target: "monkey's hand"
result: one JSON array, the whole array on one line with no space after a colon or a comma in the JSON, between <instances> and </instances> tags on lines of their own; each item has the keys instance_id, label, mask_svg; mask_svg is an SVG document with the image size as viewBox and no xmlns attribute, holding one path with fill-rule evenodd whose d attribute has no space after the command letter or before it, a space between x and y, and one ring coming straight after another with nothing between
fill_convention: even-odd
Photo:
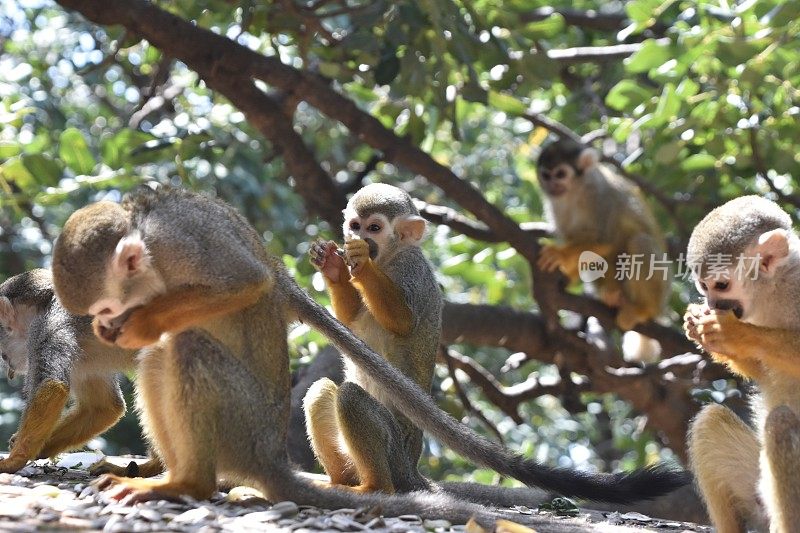
<instances>
[{"instance_id":1,"label":"monkey's hand","mask_svg":"<svg viewBox=\"0 0 800 533\"><path fill-rule=\"evenodd\" d=\"M370 256L370 249L368 241L364 239L353 239L345 242L345 250L347 261L350 266L350 273L354 275L358 273L363 268L365 264L371 261Z\"/></svg>"},{"instance_id":2,"label":"monkey's hand","mask_svg":"<svg viewBox=\"0 0 800 533\"><path fill-rule=\"evenodd\" d=\"M347 267L343 258L337 252L337 244L333 241L318 241L313 242L309 251L310 260L313 266L325 276L326 280L336 283L347 281L349 274Z\"/></svg>"},{"instance_id":3,"label":"monkey's hand","mask_svg":"<svg viewBox=\"0 0 800 533\"><path fill-rule=\"evenodd\" d=\"M92 321L93 329L96 336L106 343L124 348L137 349L155 343L163 331L157 331L151 321L145 319L141 311L142 305L128 310L108 321L101 320L97 317Z\"/></svg>"},{"instance_id":4,"label":"monkey's hand","mask_svg":"<svg viewBox=\"0 0 800 533\"><path fill-rule=\"evenodd\" d=\"M705 305L692 304L687 309L684 319L684 329L688 338L698 343L703 349L717 356L733 360L752 359L756 355L748 348L755 343L753 326L738 319L732 311L722 310L711 310Z\"/></svg>"}]
</instances>

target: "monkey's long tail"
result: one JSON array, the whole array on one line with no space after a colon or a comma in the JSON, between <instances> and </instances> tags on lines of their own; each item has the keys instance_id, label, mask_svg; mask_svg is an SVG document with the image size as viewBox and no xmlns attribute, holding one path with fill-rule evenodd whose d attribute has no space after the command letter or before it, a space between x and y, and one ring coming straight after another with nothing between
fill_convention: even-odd
<instances>
[{"instance_id":1,"label":"monkey's long tail","mask_svg":"<svg viewBox=\"0 0 800 533\"><path fill-rule=\"evenodd\" d=\"M420 427L461 455L498 472L515 478L531 486L536 486L568 496L612 503L627 503L657 497L689 483L690 477L687 472L661 464L625 473L592 473L571 469L550 467L525 458L477 434L438 408L431 396L423 391L411 380L373 351L297 286L287 271L283 273L286 278L280 285L287 288L299 319L323 332L338 348L387 390L385 397L390 398L393 406Z\"/></svg>"},{"instance_id":2,"label":"monkey's long tail","mask_svg":"<svg viewBox=\"0 0 800 533\"><path fill-rule=\"evenodd\" d=\"M466 524L472 517L485 526L489 526L498 518L507 518L518 522L520 517L512 517L499 511L494 512L480 505L460 500L448 494L423 491L392 495L380 493L355 493L342 489L320 487L287 469L283 472L270 472L269 487L280 487L276 495L274 490L268 495L272 500L281 499L290 500L301 505L311 505L329 509L378 507L381 515L388 516L417 515L423 518L436 519L444 518L456 524Z\"/></svg>"}]
</instances>

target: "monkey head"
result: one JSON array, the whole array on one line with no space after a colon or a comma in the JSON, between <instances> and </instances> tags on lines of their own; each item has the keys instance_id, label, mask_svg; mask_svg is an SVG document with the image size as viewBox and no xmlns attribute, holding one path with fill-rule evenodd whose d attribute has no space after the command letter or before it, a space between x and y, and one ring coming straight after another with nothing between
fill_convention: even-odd
<instances>
[{"instance_id":1,"label":"monkey head","mask_svg":"<svg viewBox=\"0 0 800 533\"><path fill-rule=\"evenodd\" d=\"M351 198L343 212L345 220L343 230L346 241L357 238L365 239L369 245L371 259L376 262L400 245L418 245L424 236L427 223L419 214L411 198L405 191L387 184L371 184L362 188Z\"/></svg>"},{"instance_id":2,"label":"monkey head","mask_svg":"<svg viewBox=\"0 0 800 533\"><path fill-rule=\"evenodd\" d=\"M103 201L81 208L70 216L55 244L52 263L53 280L56 293L62 304L69 312L79 315L91 315L95 317L95 332L98 324L106 329L118 327L129 311L148 302L164 291L164 283L159 273L151 263L146 244L139 230L133 227L129 212L120 205L112 202Z\"/></svg>"},{"instance_id":3,"label":"monkey head","mask_svg":"<svg viewBox=\"0 0 800 533\"><path fill-rule=\"evenodd\" d=\"M798 240L792 229L791 218L776 204L759 196L744 196L731 201L711 211L694 229L689 241L687 258L697 289L705 298L709 309L730 310L739 318L745 320L766 312L771 303L764 288L774 285L776 275L780 275L783 268L798 261Z\"/></svg>"},{"instance_id":4,"label":"monkey head","mask_svg":"<svg viewBox=\"0 0 800 533\"><path fill-rule=\"evenodd\" d=\"M583 145L570 139L565 138L552 142L543 148L537 161L537 173L540 185L547 196L554 198L564 195L578 186L588 170L597 165L600 156L595 149Z\"/></svg>"}]
</instances>

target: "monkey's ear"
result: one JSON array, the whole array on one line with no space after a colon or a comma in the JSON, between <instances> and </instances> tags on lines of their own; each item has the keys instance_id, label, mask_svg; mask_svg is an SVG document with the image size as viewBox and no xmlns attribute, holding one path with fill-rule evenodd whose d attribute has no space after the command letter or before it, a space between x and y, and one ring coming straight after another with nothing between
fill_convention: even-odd
<instances>
[{"instance_id":1,"label":"monkey's ear","mask_svg":"<svg viewBox=\"0 0 800 533\"><path fill-rule=\"evenodd\" d=\"M0 299L0 323L5 327L13 327L13 324L16 320L16 313L14 308L8 297L2 296Z\"/></svg>"},{"instance_id":2,"label":"monkey's ear","mask_svg":"<svg viewBox=\"0 0 800 533\"><path fill-rule=\"evenodd\" d=\"M397 219L395 222L395 230L400 237L402 241L407 241L414 245L423 239L426 227L426 222L424 218L414 215L408 215Z\"/></svg>"},{"instance_id":3,"label":"monkey's ear","mask_svg":"<svg viewBox=\"0 0 800 533\"><path fill-rule=\"evenodd\" d=\"M764 274L770 275L774 274L775 270L786 261L789 254L788 232L784 229L776 229L764 233L759 236L757 244L754 250L759 259L759 271Z\"/></svg>"},{"instance_id":4,"label":"monkey's ear","mask_svg":"<svg viewBox=\"0 0 800 533\"><path fill-rule=\"evenodd\" d=\"M594 148L589 147L584 149L579 155L576 162L576 167L582 172L598 164L600 159L599 154Z\"/></svg>"},{"instance_id":5,"label":"monkey's ear","mask_svg":"<svg viewBox=\"0 0 800 533\"><path fill-rule=\"evenodd\" d=\"M149 258L145 244L139 232L135 231L121 239L117 245L112 260L112 270L116 277L130 277L149 265Z\"/></svg>"}]
</instances>

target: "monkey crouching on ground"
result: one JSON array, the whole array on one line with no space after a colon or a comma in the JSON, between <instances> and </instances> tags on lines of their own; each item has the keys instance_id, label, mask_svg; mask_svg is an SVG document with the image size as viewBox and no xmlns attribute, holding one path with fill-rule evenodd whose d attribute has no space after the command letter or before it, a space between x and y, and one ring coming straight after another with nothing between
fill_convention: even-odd
<instances>
[{"instance_id":1,"label":"monkey crouching on ground","mask_svg":"<svg viewBox=\"0 0 800 533\"><path fill-rule=\"evenodd\" d=\"M93 335L90 318L72 315L64 309L54 295L51 272L44 269L35 269L10 278L0 285L0 351L11 379L15 373L25 374L23 393L27 400L18 431L12 437L9 456L0 461L0 472L16 472L30 460L49 457L80 446L115 424L125 411L125 405L116 374L134 366L134 352L105 344ZM154 475L162 470L157 459L138 466L142 475ZM71 395L73 401L71 407L62 413Z\"/></svg>"},{"instance_id":2,"label":"monkey crouching on ground","mask_svg":"<svg viewBox=\"0 0 800 533\"><path fill-rule=\"evenodd\" d=\"M540 253L538 266L549 273L558 269L571 281L579 281L579 261L583 252L592 252L606 261L609 267L605 275L595 281L600 299L608 305L617 309L616 323L621 330L627 331L639 324L658 317L663 311L669 288L669 276L663 269L655 268L655 262L664 261L666 248L662 234L650 209L638 188L625 178L599 162L597 150L568 139L561 139L543 147L537 163L537 173L540 185L545 194L547 218L555 227L556 234L564 243L544 246ZM628 345L636 348L623 350L627 360L655 363L660 355L660 347L656 341L632 332L627 335Z\"/></svg>"},{"instance_id":3,"label":"monkey crouching on ground","mask_svg":"<svg viewBox=\"0 0 800 533\"><path fill-rule=\"evenodd\" d=\"M288 464L285 447L290 395L287 323L298 319L321 331L381 386L395 409L459 453L504 474L569 495L607 501L631 501L660 495L688 482L684 473L659 466L624 474L596 474L547 467L521 457L475 434L438 408L427 393L376 354L300 289L278 259L268 256L255 230L228 204L183 190L163 188L132 193L121 205L103 201L78 210L69 218L54 248L53 269L56 291L64 306L73 313L93 315L94 332L105 341L129 349L144 348L139 357L137 396L146 430L168 471L163 481L106 476L100 486L114 486L114 495L131 501L188 494L201 500L213 494L218 476L256 486L271 500L285 499L333 508L380 504L387 514L418 513L464 520L481 509L444 496L360 494L341 490L320 488L297 477Z\"/></svg>"},{"instance_id":4,"label":"monkey crouching on ground","mask_svg":"<svg viewBox=\"0 0 800 533\"><path fill-rule=\"evenodd\" d=\"M720 533L741 532L748 526L778 533L796 532L800 526L800 342L800 241L792 228L791 218L775 203L756 195L733 200L711 211L694 229L689 242L687 258L694 274L696 286L706 300L704 304L690 304L684 317L684 327L688 337L735 372L755 381L758 391L752 396L753 428L747 425L727 408L716 404L705 406L692 423L689 438L690 462L714 525Z\"/></svg>"}]
</instances>

